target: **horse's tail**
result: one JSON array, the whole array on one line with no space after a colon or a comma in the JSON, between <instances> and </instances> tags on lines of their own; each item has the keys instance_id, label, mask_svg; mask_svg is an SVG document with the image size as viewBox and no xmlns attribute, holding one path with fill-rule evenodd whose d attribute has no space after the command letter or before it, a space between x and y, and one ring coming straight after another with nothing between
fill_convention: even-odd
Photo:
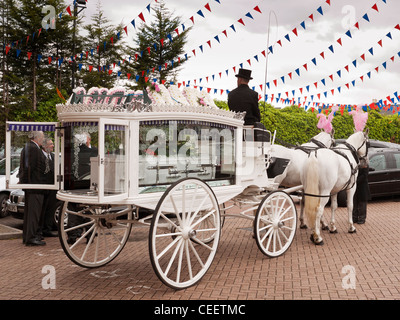
<instances>
[{"instance_id":1,"label":"horse's tail","mask_svg":"<svg viewBox=\"0 0 400 320\"><path fill-rule=\"evenodd\" d=\"M315 230L315 226L317 210L320 202L320 198L318 197L319 193L319 179L318 162L316 156L316 152L311 152L309 157L306 161L304 169L305 179L304 193L310 195L317 195L315 196L309 196L305 195L304 204L304 208L308 223L313 231Z\"/></svg>"}]
</instances>

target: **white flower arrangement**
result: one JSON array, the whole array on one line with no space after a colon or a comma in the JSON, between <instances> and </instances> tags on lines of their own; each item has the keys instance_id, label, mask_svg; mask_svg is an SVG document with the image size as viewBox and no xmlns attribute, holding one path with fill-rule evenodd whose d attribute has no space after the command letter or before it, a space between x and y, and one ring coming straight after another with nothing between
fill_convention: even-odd
<instances>
[{"instance_id":1,"label":"white flower arrangement","mask_svg":"<svg viewBox=\"0 0 400 320\"><path fill-rule=\"evenodd\" d=\"M206 107L207 106L213 108L218 108L215 104L213 100L209 94L206 91L202 90L204 91L200 91L200 96L201 96L203 101Z\"/></svg>"},{"instance_id":2,"label":"white flower arrangement","mask_svg":"<svg viewBox=\"0 0 400 320\"><path fill-rule=\"evenodd\" d=\"M177 85L173 85L168 88L170 95L174 102L177 102L184 105L188 104L188 102L184 95L183 94L179 89Z\"/></svg>"},{"instance_id":3,"label":"white flower arrangement","mask_svg":"<svg viewBox=\"0 0 400 320\"><path fill-rule=\"evenodd\" d=\"M160 91L159 92L164 100L166 104L174 104L174 102L167 88L162 84L158 85Z\"/></svg>"},{"instance_id":4,"label":"white flower arrangement","mask_svg":"<svg viewBox=\"0 0 400 320\"><path fill-rule=\"evenodd\" d=\"M125 88L121 87L116 87L108 91L108 95L112 96L113 95L119 94L118 96L114 97L107 97L106 101L105 102L110 104L113 105L117 105L118 101L120 101L121 97L125 95Z\"/></svg>"},{"instance_id":5,"label":"white flower arrangement","mask_svg":"<svg viewBox=\"0 0 400 320\"><path fill-rule=\"evenodd\" d=\"M94 101L93 102L93 97L91 96L96 96L96 99L99 94L99 88L97 87L93 87L91 88L87 91L87 95L90 95L90 97L85 97L83 101L85 102L83 103L93 103ZM97 99L96 100L97 102Z\"/></svg>"},{"instance_id":6,"label":"white flower arrangement","mask_svg":"<svg viewBox=\"0 0 400 320\"><path fill-rule=\"evenodd\" d=\"M200 103L200 99L202 98L197 90L193 88L187 87L186 86L183 90L183 94L186 98L190 106L199 107L203 105Z\"/></svg>"},{"instance_id":7,"label":"white flower arrangement","mask_svg":"<svg viewBox=\"0 0 400 320\"><path fill-rule=\"evenodd\" d=\"M166 103L161 94L158 85L155 83L153 83L151 87L147 87L147 91L150 99L151 99L152 103L160 105L165 105Z\"/></svg>"},{"instance_id":8,"label":"white flower arrangement","mask_svg":"<svg viewBox=\"0 0 400 320\"><path fill-rule=\"evenodd\" d=\"M76 87L73 91L75 94L84 95L86 94L86 89L82 87Z\"/></svg>"}]
</instances>

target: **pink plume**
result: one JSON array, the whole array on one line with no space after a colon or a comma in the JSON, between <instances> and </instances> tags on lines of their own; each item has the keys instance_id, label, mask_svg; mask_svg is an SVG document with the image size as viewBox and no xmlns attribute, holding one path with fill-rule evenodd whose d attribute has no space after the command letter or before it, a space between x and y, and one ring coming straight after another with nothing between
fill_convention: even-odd
<instances>
[{"instance_id":1,"label":"pink plume","mask_svg":"<svg viewBox=\"0 0 400 320\"><path fill-rule=\"evenodd\" d=\"M331 123L333 119L334 115L334 114L338 109L338 107L336 106L334 107L333 107L331 112L328 117L321 113L317 115L317 118L319 118L319 121L317 125L318 128L325 131L325 132L330 134L331 133L333 128Z\"/></svg>"},{"instance_id":2,"label":"pink plume","mask_svg":"<svg viewBox=\"0 0 400 320\"><path fill-rule=\"evenodd\" d=\"M362 105L358 105L356 108L356 110L351 111L349 114L353 116L353 120L355 127L356 131L358 131L363 132L365 128L368 118L368 113L363 112L362 107L364 106Z\"/></svg>"}]
</instances>

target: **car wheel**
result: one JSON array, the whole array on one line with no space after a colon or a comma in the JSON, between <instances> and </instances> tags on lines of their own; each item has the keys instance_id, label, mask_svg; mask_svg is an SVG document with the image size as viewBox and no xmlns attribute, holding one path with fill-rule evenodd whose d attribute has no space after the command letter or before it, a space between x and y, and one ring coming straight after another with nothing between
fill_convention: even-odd
<instances>
[{"instance_id":1,"label":"car wheel","mask_svg":"<svg viewBox=\"0 0 400 320\"><path fill-rule=\"evenodd\" d=\"M8 214L7 207L7 203L8 195L3 193L1 194L0 195L0 218L3 218L7 216Z\"/></svg>"},{"instance_id":2,"label":"car wheel","mask_svg":"<svg viewBox=\"0 0 400 320\"><path fill-rule=\"evenodd\" d=\"M345 191L340 191L337 196L337 200L339 208L340 207L347 207L347 192Z\"/></svg>"},{"instance_id":3,"label":"car wheel","mask_svg":"<svg viewBox=\"0 0 400 320\"><path fill-rule=\"evenodd\" d=\"M58 221L60 216L60 214L62 211L64 202L62 201L58 201L56 207L54 214L54 220L56 224L57 225L58 225ZM64 225L67 225L67 220L68 215L66 214L65 218Z\"/></svg>"}]
</instances>

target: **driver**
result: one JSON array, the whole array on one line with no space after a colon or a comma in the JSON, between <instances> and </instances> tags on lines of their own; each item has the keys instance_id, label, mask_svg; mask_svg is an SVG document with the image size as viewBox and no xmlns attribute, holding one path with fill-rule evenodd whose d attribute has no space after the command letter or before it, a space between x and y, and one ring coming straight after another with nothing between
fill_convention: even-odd
<instances>
[{"instance_id":1,"label":"driver","mask_svg":"<svg viewBox=\"0 0 400 320\"><path fill-rule=\"evenodd\" d=\"M253 125L257 122L261 122L261 116L260 111L258 105L258 94L254 90L250 89L248 85L249 81L253 79L251 76L251 70L243 69L239 69L239 73L236 75L237 79L237 88L231 91L228 95L228 106L231 111L240 112L246 112L244 120L244 125Z\"/></svg>"}]
</instances>

